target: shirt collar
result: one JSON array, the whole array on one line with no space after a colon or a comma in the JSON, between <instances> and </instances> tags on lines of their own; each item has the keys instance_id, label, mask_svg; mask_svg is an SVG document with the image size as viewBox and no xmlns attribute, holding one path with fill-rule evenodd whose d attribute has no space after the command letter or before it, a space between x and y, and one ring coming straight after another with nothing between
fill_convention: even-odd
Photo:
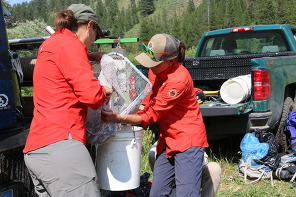
<instances>
[{"instance_id":1,"label":"shirt collar","mask_svg":"<svg viewBox=\"0 0 296 197\"><path fill-rule=\"evenodd\" d=\"M168 74L172 72L178 65L178 62L177 61L173 61L175 62L170 66L163 72L159 74L158 74L155 76L161 79L164 80L166 79Z\"/></svg>"}]
</instances>

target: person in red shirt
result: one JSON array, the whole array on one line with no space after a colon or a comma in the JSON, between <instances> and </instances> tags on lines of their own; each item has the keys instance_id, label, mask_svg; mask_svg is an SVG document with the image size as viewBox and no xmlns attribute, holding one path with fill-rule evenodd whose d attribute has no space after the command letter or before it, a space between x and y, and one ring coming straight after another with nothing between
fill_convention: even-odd
<instances>
[{"instance_id":1,"label":"person in red shirt","mask_svg":"<svg viewBox=\"0 0 296 197\"><path fill-rule=\"evenodd\" d=\"M24 159L34 184L36 193L40 196L73 196L100 196L97 181L97 176L91 156L85 146L86 142L86 134L85 123L88 107L96 109L103 105L110 97L112 89L100 85L100 81L94 78L94 76L88 55L88 49L95 40L104 35L97 23L97 18L95 13L90 7L83 4L73 4L66 10L56 13L56 32L40 46L33 76L34 90L34 115L24 150ZM93 60L100 60L102 54L98 55L91 54Z\"/></svg>"},{"instance_id":2,"label":"person in red shirt","mask_svg":"<svg viewBox=\"0 0 296 197\"><path fill-rule=\"evenodd\" d=\"M169 196L173 183L175 180L177 196L190 196L195 197L200 196L200 192L201 178L204 154L204 148L208 147L206 132L196 95L192 79L187 69L181 64L185 57L185 43L168 34L157 34L152 37L147 45L143 44L145 52L134 58L144 66L149 68L149 79L153 85L152 90L147 96L142 103L145 106L135 114L124 115L120 115L111 110L106 110L102 112L102 119L106 122L116 122L124 124L141 124L145 127L157 121L159 122L160 134L156 149L157 151L157 157L154 167L154 174L150 196L154 197Z\"/></svg>"}]
</instances>

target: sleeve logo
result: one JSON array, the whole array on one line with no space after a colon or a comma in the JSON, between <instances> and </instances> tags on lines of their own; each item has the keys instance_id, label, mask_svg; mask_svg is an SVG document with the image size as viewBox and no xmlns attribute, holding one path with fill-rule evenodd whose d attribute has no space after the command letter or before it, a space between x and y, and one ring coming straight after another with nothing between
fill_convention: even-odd
<instances>
[{"instance_id":1,"label":"sleeve logo","mask_svg":"<svg viewBox=\"0 0 296 197\"><path fill-rule=\"evenodd\" d=\"M177 95L177 90L173 89L172 89L168 91L168 96L171 97L176 97Z\"/></svg>"}]
</instances>

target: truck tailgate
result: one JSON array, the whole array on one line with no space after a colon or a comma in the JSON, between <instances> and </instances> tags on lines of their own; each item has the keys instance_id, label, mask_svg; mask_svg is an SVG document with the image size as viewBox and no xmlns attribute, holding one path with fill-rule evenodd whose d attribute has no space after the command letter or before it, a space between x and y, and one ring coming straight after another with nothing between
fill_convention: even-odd
<instances>
[{"instance_id":1,"label":"truck tailgate","mask_svg":"<svg viewBox=\"0 0 296 197\"><path fill-rule=\"evenodd\" d=\"M229 116L236 115L245 114L251 111L252 109L252 108L249 102L245 103L233 104L227 104L219 102L208 101L204 102L206 103L200 104L200 109L203 116L203 117L222 116Z\"/></svg>"}]
</instances>

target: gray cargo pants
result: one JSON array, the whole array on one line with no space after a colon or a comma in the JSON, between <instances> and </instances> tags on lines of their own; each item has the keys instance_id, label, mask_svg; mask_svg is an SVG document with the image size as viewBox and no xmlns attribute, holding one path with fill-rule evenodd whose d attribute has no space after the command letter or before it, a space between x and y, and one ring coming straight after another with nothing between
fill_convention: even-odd
<instances>
[{"instance_id":1,"label":"gray cargo pants","mask_svg":"<svg viewBox=\"0 0 296 197\"><path fill-rule=\"evenodd\" d=\"M70 138L70 139L57 142L42 148L32 151L24 155L25 163L28 169L35 187L35 190L38 195L42 197L83 197L100 197L100 191L97 182L97 176L93 162L89 153L84 144L79 141Z\"/></svg>"}]
</instances>

